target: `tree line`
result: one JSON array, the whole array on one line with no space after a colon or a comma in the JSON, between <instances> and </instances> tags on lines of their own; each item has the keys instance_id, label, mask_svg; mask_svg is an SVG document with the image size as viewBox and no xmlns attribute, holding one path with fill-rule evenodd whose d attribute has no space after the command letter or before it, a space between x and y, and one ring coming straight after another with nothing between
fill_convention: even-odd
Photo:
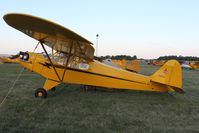
<instances>
[{"instance_id":1,"label":"tree line","mask_svg":"<svg viewBox=\"0 0 199 133\"><path fill-rule=\"evenodd\" d=\"M100 59L104 60L105 59L119 60L125 59L126 60L130 60L137 59L137 56L136 55L132 56L128 55L117 55L113 56L112 54L112 56L108 55L104 56L100 56Z\"/></svg>"},{"instance_id":2,"label":"tree line","mask_svg":"<svg viewBox=\"0 0 199 133\"><path fill-rule=\"evenodd\" d=\"M193 56L182 56L171 55L167 56L161 56L158 58L156 59L159 60L169 60L174 59L180 61L199 61L199 57ZM105 59L120 60L124 59L126 60L130 60L137 59L137 56L135 55L132 56L128 55L111 55L113 56L109 55L105 55L107 56L100 56L99 58L103 60Z\"/></svg>"},{"instance_id":3,"label":"tree line","mask_svg":"<svg viewBox=\"0 0 199 133\"><path fill-rule=\"evenodd\" d=\"M180 56L170 55L168 56L161 56L157 59L160 60L167 60L174 59L180 61L199 61L199 57L191 56Z\"/></svg>"}]
</instances>

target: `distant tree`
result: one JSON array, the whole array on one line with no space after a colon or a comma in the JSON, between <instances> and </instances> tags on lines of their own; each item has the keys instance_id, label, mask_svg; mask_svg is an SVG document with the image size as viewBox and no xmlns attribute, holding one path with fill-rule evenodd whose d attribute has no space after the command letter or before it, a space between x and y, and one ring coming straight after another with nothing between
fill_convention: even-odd
<instances>
[{"instance_id":1,"label":"distant tree","mask_svg":"<svg viewBox=\"0 0 199 133\"><path fill-rule=\"evenodd\" d=\"M116 60L123 60L121 59L130 60L137 59L137 56L136 55L132 56L128 55L117 55L113 56L115 55L109 56L111 55L107 55L105 56L101 56L100 58L104 60L104 59L108 59L108 58Z\"/></svg>"},{"instance_id":2,"label":"distant tree","mask_svg":"<svg viewBox=\"0 0 199 133\"><path fill-rule=\"evenodd\" d=\"M137 59L137 56L135 55L134 54L133 59Z\"/></svg>"},{"instance_id":3,"label":"distant tree","mask_svg":"<svg viewBox=\"0 0 199 133\"><path fill-rule=\"evenodd\" d=\"M161 56L157 59L160 60L169 60L173 59L181 61L199 61L199 57L189 56L180 56L182 55L178 56L174 55L171 55L167 56Z\"/></svg>"}]
</instances>

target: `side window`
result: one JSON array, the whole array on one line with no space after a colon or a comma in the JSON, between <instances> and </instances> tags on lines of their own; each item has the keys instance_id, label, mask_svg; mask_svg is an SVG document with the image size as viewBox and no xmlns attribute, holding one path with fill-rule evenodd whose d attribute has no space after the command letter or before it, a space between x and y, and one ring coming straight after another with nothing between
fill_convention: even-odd
<instances>
[{"instance_id":1,"label":"side window","mask_svg":"<svg viewBox=\"0 0 199 133\"><path fill-rule=\"evenodd\" d=\"M69 63L69 67L82 70L88 70L89 68L89 63L84 59L76 56L72 56L74 57L71 57Z\"/></svg>"},{"instance_id":2,"label":"side window","mask_svg":"<svg viewBox=\"0 0 199 133\"><path fill-rule=\"evenodd\" d=\"M86 60L78 56L73 54L74 55L71 55L68 63L68 67L76 69L84 70L88 70L89 68L89 62ZM54 52L56 53L52 53L54 54L52 55L53 54L49 55L53 63L60 65L61 65L65 66L67 62L68 56L68 54L58 52ZM44 53L43 56L47 58L47 57Z\"/></svg>"}]
</instances>

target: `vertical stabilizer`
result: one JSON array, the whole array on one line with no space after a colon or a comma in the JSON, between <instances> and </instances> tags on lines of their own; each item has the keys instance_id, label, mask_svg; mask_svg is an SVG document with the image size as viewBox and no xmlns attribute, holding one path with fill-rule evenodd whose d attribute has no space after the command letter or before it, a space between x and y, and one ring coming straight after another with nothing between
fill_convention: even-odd
<instances>
[{"instance_id":1,"label":"vertical stabilizer","mask_svg":"<svg viewBox=\"0 0 199 133\"><path fill-rule=\"evenodd\" d=\"M151 76L151 81L154 82L166 85L169 87L170 87L174 90L180 92L182 92L182 74L181 65L177 62L179 61L173 60L169 60L169 61L165 63L162 67Z\"/></svg>"}]
</instances>

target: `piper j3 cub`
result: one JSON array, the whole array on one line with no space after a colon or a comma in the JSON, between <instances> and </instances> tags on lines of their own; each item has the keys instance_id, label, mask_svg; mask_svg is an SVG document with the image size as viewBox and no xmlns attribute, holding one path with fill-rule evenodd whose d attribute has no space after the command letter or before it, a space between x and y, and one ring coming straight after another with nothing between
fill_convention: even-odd
<instances>
[{"instance_id":1,"label":"piper j3 cub","mask_svg":"<svg viewBox=\"0 0 199 133\"><path fill-rule=\"evenodd\" d=\"M94 59L94 49L91 42L72 31L64 27L57 24L41 18L29 15L23 14L8 14L4 16L5 22L12 27L37 40L42 47L46 55L44 57L42 54L27 52L21 52L20 57L21 58L20 63L22 66L32 71L41 75L46 78L43 88L40 88L35 91L35 96L40 97L47 98L47 92L62 83L69 83L87 85L103 87L110 88L121 89L140 90L145 91L168 92L173 91L182 92L182 77L181 66L176 60L171 60L166 63L156 72L150 76L146 76L104 64L101 62ZM52 53L48 54L45 46L52 48Z\"/></svg>"}]
</instances>

